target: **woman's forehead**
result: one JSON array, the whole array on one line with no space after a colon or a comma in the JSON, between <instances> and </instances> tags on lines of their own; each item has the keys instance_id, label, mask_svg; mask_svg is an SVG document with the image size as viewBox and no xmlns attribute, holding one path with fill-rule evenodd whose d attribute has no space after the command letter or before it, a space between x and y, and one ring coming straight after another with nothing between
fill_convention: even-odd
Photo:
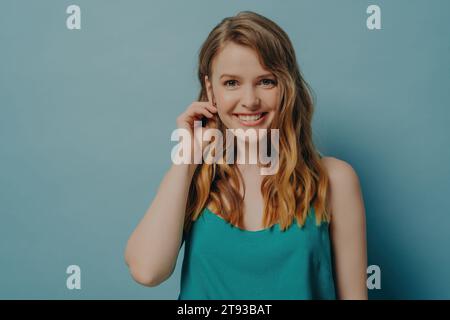
<instances>
[{"instance_id":1,"label":"woman's forehead","mask_svg":"<svg viewBox=\"0 0 450 320\"><path fill-rule=\"evenodd\" d=\"M230 43L220 50L214 59L212 64L213 74L220 79L225 74L245 78L249 77L256 78L264 75L271 74L271 72L263 67L259 61L259 57L256 51L248 47L232 43Z\"/></svg>"}]
</instances>

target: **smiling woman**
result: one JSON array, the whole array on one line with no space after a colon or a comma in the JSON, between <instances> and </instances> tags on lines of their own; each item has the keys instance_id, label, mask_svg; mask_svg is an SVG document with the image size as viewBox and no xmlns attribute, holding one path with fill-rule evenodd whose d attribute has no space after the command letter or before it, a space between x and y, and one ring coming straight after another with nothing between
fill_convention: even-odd
<instances>
[{"instance_id":1,"label":"smiling woman","mask_svg":"<svg viewBox=\"0 0 450 320\"><path fill-rule=\"evenodd\" d=\"M177 119L177 126L186 130L191 147L205 150L205 145L194 133L196 123L221 133L226 151L233 151L249 147L250 139L240 144L231 143L240 135L226 135L227 130L241 130L245 133L255 130L279 133L279 145L275 146L280 169L272 174L263 176L259 170L262 164L220 162L173 165L165 177L150 208L130 238L126 252L126 260L136 281L149 286L156 286L168 278L174 270L180 248L185 243L179 299L367 299L364 207L357 176L350 166L343 161L330 157L322 157L313 144L311 123L314 109L308 86L301 76L292 44L286 33L274 22L254 12L245 11L224 19L211 31L200 50L198 76L201 87L198 100L192 103ZM272 140L268 139L267 144L273 147Z\"/></svg>"},{"instance_id":2,"label":"smiling woman","mask_svg":"<svg viewBox=\"0 0 450 320\"><path fill-rule=\"evenodd\" d=\"M268 128L278 110L280 90L275 75L261 65L259 56L255 50L249 47L240 45L229 41L211 62L212 66L210 73L214 77L211 79L205 74L205 83L208 93L208 99L218 106L218 114L220 119L227 128L240 128L244 127Z\"/></svg>"}]
</instances>

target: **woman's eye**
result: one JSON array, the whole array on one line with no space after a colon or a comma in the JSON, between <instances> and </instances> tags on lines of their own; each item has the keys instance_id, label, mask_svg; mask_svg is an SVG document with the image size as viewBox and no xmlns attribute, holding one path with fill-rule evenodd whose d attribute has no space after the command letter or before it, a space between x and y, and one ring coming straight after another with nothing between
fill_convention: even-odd
<instances>
[{"instance_id":1,"label":"woman's eye","mask_svg":"<svg viewBox=\"0 0 450 320\"><path fill-rule=\"evenodd\" d=\"M264 79L260 82L269 81L264 84L271 85L275 85L276 83L277 82L271 79Z\"/></svg>"},{"instance_id":2,"label":"woman's eye","mask_svg":"<svg viewBox=\"0 0 450 320\"><path fill-rule=\"evenodd\" d=\"M225 84L226 87L230 82L233 83L237 81L235 80L227 80L229 81L225 81L224 85ZM232 88L234 85L231 85Z\"/></svg>"},{"instance_id":3,"label":"woman's eye","mask_svg":"<svg viewBox=\"0 0 450 320\"><path fill-rule=\"evenodd\" d=\"M271 79L265 79L261 80L261 84L262 82L264 86L267 86L276 85L276 81ZM237 81L235 80L228 80L224 82L224 85L228 87L233 87L235 86Z\"/></svg>"}]
</instances>

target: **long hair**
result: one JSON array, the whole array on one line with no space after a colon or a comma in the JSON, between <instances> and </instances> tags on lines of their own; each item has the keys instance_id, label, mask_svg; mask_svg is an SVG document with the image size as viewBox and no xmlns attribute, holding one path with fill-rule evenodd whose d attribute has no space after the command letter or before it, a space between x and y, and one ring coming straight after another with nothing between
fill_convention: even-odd
<instances>
[{"instance_id":1,"label":"long hair","mask_svg":"<svg viewBox=\"0 0 450 320\"><path fill-rule=\"evenodd\" d=\"M263 224L266 228L279 222L280 230L286 230L296 218L298 226L303 227L309 210L313 206L317 225L324 221L330 222L327 201L328 179L326 171L320 161L320 154L313 145L311 125L314 108L309 86L302 77L298 67L294 50L288 35L274 22L263 16L251 11L241 11L237 15L223 19L209 34L199 52L198 78L201 86L198 101L209 101L204 80L206 75L211 79L212 61L225 45L230 42L251 48L257 52L261 65L274 74L280 87L279 107L270 128L279 128L279 169L276 174L265 176L262 181L261 190L264 202ZM245 187L240 173L234 163L218 163L208 164L204 162L197 167L193 176L187 201L184 227L187 232L193 221L197 220L206 205L210 203L218 215L231 224L239 227L243 226L243 198L239 192L242 183L245 197ZM217 114L215 120L207 122L206 128L217 128L224 134L225 127Z\"/></svg>"}]
</instances>

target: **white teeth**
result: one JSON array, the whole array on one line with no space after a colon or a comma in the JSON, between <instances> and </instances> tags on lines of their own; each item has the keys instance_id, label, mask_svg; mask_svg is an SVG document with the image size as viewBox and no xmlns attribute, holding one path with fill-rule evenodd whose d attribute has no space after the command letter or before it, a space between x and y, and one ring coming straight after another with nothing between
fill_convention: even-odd
<instances>
[{"instance_id":1,"label":"white teeth","mask_svg":"<svg viewBox=\"0 0 450 320\"><path fill-rule=\"evenodd\" d=\"M262 113L255 115L238 115L238 118L243 121L254 121L258 120L262 117Z\"/></svg>"}]
</instances>

